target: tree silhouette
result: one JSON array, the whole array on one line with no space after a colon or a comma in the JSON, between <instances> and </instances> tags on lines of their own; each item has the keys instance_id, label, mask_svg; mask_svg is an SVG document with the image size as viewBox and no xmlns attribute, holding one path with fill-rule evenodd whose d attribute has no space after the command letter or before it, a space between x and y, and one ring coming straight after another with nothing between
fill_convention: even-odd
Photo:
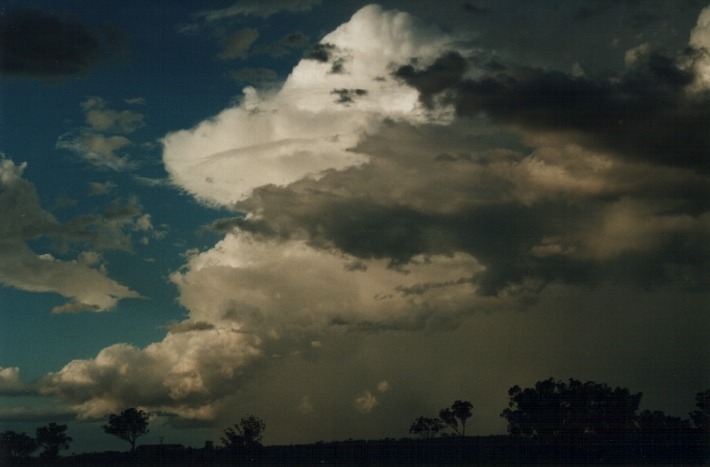
<instances>
[{"instance_id":1,"label":"tree silhouette","mask_svg":"<svg viewBox=\"0 0 710 467\"><path fill-rule=\"evenodd\" d=\"M657 435L684 434L690 432L690 424L689 420L667 415L661 411L653 411L645 410L638 415L636 419L637 428L640 433L647 435Z\"/></svg>"},{"instance_id":2,"label":"tree silhouette","mask_svg":"<svg viewBox=\"0 0 710 467\"><path fill-rule=\"evenodd\" d=\"M34 439L29 436L25 433L17 433L11 430L0 433L0 459L4 457L8 457L11 459L19 459L29 457L38 447Z\"/></svg>"},{"instance_id":3,"label":"tree silhouette","mask_svg":"<svg viewBox=\"0 0 710 467\"><path fill-rule=\"evenodd\" d=\"M440 418L444 423L445 425L453 430L461 436L465 436L466 420L472 416L472 411L473 405L467 401L456 400L450 408L442 409L439 414Z\"/></svg>"},{"instance_id":4,"label":"tree silhouette","mask_svg":"<svg viewBox=\"0 0 710 467\"><path fill-rule=\"evenodd\" d=\"M67 426L65 425L59 425L53 422L46 426L38 427L36 430L36 444L44 450L40 454L40 456L45 459L56 459L59 455L59 451L62 449L68 449L73 439L66 434Z\"/></svg>"},{"instance_id":5,"label":"tree silhouette","mask_svg":"<svg viewBox=\"0 0 710 467\"><path fill-rule=\"evenodd\" d=\"M695 428L706 433L710 432L710 388L697 394L695 399L697 409L689 414Z\"/></svg>"},{"instance_id":6,"label":"tree silhouette","mask_svg":"<svg viewBox=\"0 0 710 467\"><path fill-rule=\"evenodd\" d=\"M111 414L107 425L101 425L104 432L129 442L131 446L131 452L135 452L135 444L137 439L141 436L148 433L148 415L142 410L138 410L134 408L130 408L123 411L119 414Z\"/></svg>"},{"instance_id":7,"label":"tree silhouette","mask_svg":"<svg viewBox=\"0 0 710 467\"><path fill-rule=\"evenodd\" d=\"M234 424L233 427L229 427L224 430L224 435L221 439L225 447L235 451L260 447L263 434L266 427L265 423L260 419L250 414L247 418L242 418L239 423Z\"/></svg>"},{"instance_id":8,"label":"tree silhouette","mask_svg":"<svg viewBox=\"0 0 710 467\"><path fill-rule=\"evenodd\" d=\"M409 430L409 434L415 434L425 439L436 438L445 427L444 422L438 418L432 418L421 416L420 415L412 424Z\"/></svg>"},{"instance_id":9,"label":"tree silhouette","mask_svg":"<svg viewBox=\"0 0 710 467\"><path fill-rule=\"evenodd\" d=\"M568 384L550 379L536 383L534 388L522 389L517 385L509 389L509 407L500 414L508 421L508 430L510 434L521 436L571 435L588 433L603 434L620 434L634 429L635 414L638 409L642 394L631 394L628 389L618 387L613 389L606 385L593 382L584 383L570 379Z\"/></svg>"}]
</instances>

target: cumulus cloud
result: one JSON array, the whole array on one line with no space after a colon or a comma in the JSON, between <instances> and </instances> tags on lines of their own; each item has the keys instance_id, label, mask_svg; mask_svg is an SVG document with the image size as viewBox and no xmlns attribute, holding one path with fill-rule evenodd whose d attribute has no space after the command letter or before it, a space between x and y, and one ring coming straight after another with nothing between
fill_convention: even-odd
<instances>
[{"instance_id":1,"label":"cumulus cloud","mask_svg":"<svg viewBox=\"0 0 710 467\"><path fill-rule=\"evenodd\" d=\"M54 308L53 312L63 312L89 310L94 311L105 311L113 308L120 299L140 296L136 292L106 276L102 270L92 268L86 261L61 261L47 254L37 254L26 244L28 240L43 236L55 237L65 241L94 239L98 243L110 244L109 239L103 240L104 229L91 233L83 229L92 223L95 228L101 220L85 218L62 225L48 212L41 208L34 186L22 177L26 164L16 165L9 159L1 159L0 164L0 206L4 214L4 221L0 230L0 249L3 253L0 257L0 283L26 291L58 293L70 299L67 304Z\"/></svg>"},{"instance_id":2,"label":"cumulus cloud","mask_svg":"<svg viewBox=\"0 0 710 467\"><path fill-rule=\"evenodd\" d=\"M20 380L20 369L17 367L0 367L0 392L3 396L26 395L32 391Z\"/></svg>"},{"instance_id":3,"label":"cumulus cloud","mask_svg":"<svg viewBox=\"0 0 710 467\"><path fill-rule=\"evenodd\" d=\"M369 414L379 403L376 396L372 394L369 390L364 391L354 398L354 402L355 406L361 413L365 414Z\"/></svg>"},{"instance_id":4,"label":"cumulus cloud","mask_svg":"<svg viewBox=\"0 0 710 467\"><path fill-rule=\"evenodd\" d=\"M699 52L695 58L694 67L695 75L694 90L699 91L707 90L710 86L710 7L706 7L699 15L696 25L691 32L690 36L689 45Z\"/></svg>"},{"instance_id":5,"label":"cumulus cloud","mask_svg":"<svg viewBox=\"0 0 710 467\"><path fill-rule=\"evenodd\" d=\"M379 382L377 386L377 388L378 392L383 393L390 391L392 389L390 383L386 380L382 380L384 381Z\"/></svg>"},{"instance_id":6,"label":"cumulus cloud","mask_svg":"<svg viewBox=\"0 0 710 467\"><path fill-rule=\"evenodd\" d=\"M466 256L420 258L403 270L393 270L383 261L370 261L367 265L368 272L347 269L350 259L341 255L313 249L300 242L259 242L249 235L229 235L213 249L193 256L184 272L176 272L171 278L181 290L180 302L190 310L189 319L171 326L169 334L161 341L141 349L125 344L118 344L103 350L95 359L73 361L58 372L49 375L39 384L43 394L60 396L70 404L80 417L101 417L124 406L140 406L155 412L173 415L187 419L212 420L255 362L303 347L320 348L311 344L312 337L330 328L332 332L393 327L422 327L433 306L443 313L461 313L469 305L471 284L465 279L475 267ZM415 287L433 276L451 284L435 287L414 296L401 292L400 287ZM376 387L381 394L390 388L384 380ZM372 400L363 401L364 411ZM302 413L307 405L303 403L298 406Z\"/></svg>"},{"instance_id":7,"label":"cumulus cloud","mask_svg":"<svg viewBox=\"0 0 710 467\"><path fill-rule=\"evenodd\" d=\"M308 395L304 395L301 399L297 407L297 411L303 415L308 415L313 414L315 410L313 403Z\"/></svg>"},{"instance_id":8,"label":"cumulus cloud","mask_svg":"<svg viewBox=\"0 0 710 467\"><path fill-rule=\"evenodd\" d=\"M75 360L57 372L48 374L38 383L40 394L59 396L70 402L72 409L82 419L100 418L129 406L141 407L157 413L180 416L185 419L209 420L214 418L221 398L233 392L234 386L240 379L246 366L260 353L253 338L235 329L194 329L168 334L164 340L141 349L125 344L117 344L104 349L92 360Z\"/></svg>"}]
</instances>

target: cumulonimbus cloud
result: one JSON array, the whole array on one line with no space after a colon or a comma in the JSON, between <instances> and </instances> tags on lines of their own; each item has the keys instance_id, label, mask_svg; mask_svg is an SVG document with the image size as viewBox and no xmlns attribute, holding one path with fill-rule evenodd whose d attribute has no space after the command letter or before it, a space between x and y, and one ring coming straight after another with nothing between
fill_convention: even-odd
<instances>
[{"instance_id":1,"label":"cumulonimbus cloud","mask_svg":"<svg viewBox=\"0 0 710 467\"><path fill-rule=\"evenodd\" d=\"M646 286L672 286L691 290L707 268L707 259L690 253L700 251L710 226L706 200L706 176L696 171L694 156L682 155L677 164L664 164L657 153L642 158L612 144L587 146L585 138L561 138L556 134L562 102L541 102L542 119L535 124L528 94L534 89L553 89L582 106L582 90L604 93L585 79L518 67L494 73L479 69L474 80L465 52L452 49L451 38L403 13L368 6L323 39L320 46L298 64L278 92L262 93L248 87L242 102L191 129L170 133L163 138L165 164L173 183L205 202L233 208L241 213L218 224L223 237L213 248L191 255L184 267L170 275L189 318L174 325L164 340L141 349L121 343L103 350L95 359L74 361L41 381L43 392L66 398L82 417L100 417L122 406L138 406L188 419L211 419L257 363L305 348L317 352L323 334L451 327L482 305L529 303L548 283L592 284L609 280ZM658 84L659 65L647 64L639 78ZM682 109L686 98L662 78L661 83ZM580 121L577 130L592 133L606 124ZM358 407L372 411L376 395L363 396ZM672 61L671 76L688 77ZM519 87L506 88L515 79Z\"/></svg>"},{"instance_id":2,"label":"cumulonimbus cloud","mask_svg":"<svg viewBox=\"0 0 710 467\"><path fill-rule=\"evenodd\" d=\"M325 61L304 59L296 66L278 92L261 96L254 88L246 88L242 103L191 129L172 133L163 138L165 165L174 183L207 202L228 206L250 195L254 188L271 184L284 186L305 177L318 177L325 171L331 169L340 170L365 163L369 157L351 150L364 134L377 128L384 119L427 121L438 117L427 114L418 103L418 92L392 78L389 69L393 63L407 63L413 56L425 62L446 44L449 38L432 28L426 28L406 13L387 11L375 6L369 6L356 13L350 21L324 37L321 43L331 46L333 57ZM362 90L347 105L337 105L333 91L340 89ZM343 70L332 72L335 62Z\"/></svg>"}]
</instances>

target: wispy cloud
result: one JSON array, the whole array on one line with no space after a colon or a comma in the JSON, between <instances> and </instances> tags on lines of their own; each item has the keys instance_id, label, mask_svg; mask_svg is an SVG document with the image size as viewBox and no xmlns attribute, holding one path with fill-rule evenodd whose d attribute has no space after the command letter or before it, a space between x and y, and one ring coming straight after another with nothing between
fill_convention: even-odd
<instances>
[{"instance_id":1,"label":"wispy cloud","mask_svg":"<svg viewBox=\"0 0 710 467\"><path fill-rule=\"evenodd\" d=\"M307 11L320 4L322 0L276 0L268 2L261 2L257 0L241 0L226 8L206 11L199 13L198 16L203 18L207 21L216 21L240 15L251 15L265 18L277 13L284 12L292 12Z\"/></svg>"},{"instance_id":2,"label":"wispy cloud","mask_svg":"<svg viewBox=\"0 0 710 467\"><path fill-rule=\"evenodd\" d=\"M80 104L85 115L86 125L59 137L56 144L57 148L68 150L74 153L86 162L98 168L118 171L133 170L139 165L125 153L127 149L133 146L133 142L126 136L145 126L143 114L129 110L116 110L109 108L104 100L98 97L90 97Z\"/></svg>"},{"instance_id":3,"label":"wispy cloud","mask_svg":"<svg viewBox=\"0 0 710 467\"><path fill-rule=\"evenodd\" d=\"M2 191L0 206L4 214L3 226L0 230L0 283L29 291L58 293L70 299L69 303L55 308L53 312L102 311L112 309L120 299L140 297L137 293L110 278L100 269L92 268L93 264L82 261L67 261L57 259L50 254L38 254L31 250L27 243L31 239L45 236L57 239L61 242L93 242L95 246L103 248L118 248L130 246L130 239L126 238L116 220L87 216L75 219L63 224L58 222L51 214L41 208L35 187L22 176L27 164L16 165L9 159L0 159L0 184Z\"/></svg>"}]
</instances>

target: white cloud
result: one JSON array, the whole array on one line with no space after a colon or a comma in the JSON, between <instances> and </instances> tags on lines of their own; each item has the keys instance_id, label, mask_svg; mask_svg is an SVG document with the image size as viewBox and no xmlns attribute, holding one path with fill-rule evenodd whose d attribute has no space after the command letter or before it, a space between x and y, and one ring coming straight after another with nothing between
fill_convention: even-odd
<instances>
[{"instance_id":1,"label":"white cloud","mask_svg":"<svg viewBox=\"0 0 710 467\"><path fill-rule=\"evenodd\" d=\"M108 108L104 100L97 97L90 97L80 105L85 112L86 121L90 128L97 131L114 132L128 134L144 126L144 115L140 113L127 110L119 111Z\"/></svg>"},{"instance_id":2,"label":"white cloud","mask_svg":"<svg viewBox=\"0 0 710 467\"><path fill-rule=\"evenodd\" d=\"M92 360L74 360L59 371L48 375L40 382L40 392L46 395L58 395L68 400L80 418L94 418L101 417L127 406L139 406L154 412L176 415L188 419L212 419L221 398L233 392L235 383L248 363L260 354L254 339L245 334L225 329L203 329L168 334L164 340L141 349L125 344L117 344L104 349Z\"/></svg>"},{"instance_id":3,"label":"white cloud","mask_svg":"<svg viewBox=\"0 0 710 467\"><path fill-rule=\"evenodd\" d=\"M192 320L235 325L240 329L259 332L263 336L322 329L334 320L352 323L366 322L377 325L415 325L429 309L436 309L443 315L460 313L470 305L476 288L470 283L473 275L482 269L473 258L465 254L442 256L435 255L416 258L403 270L389 268L386 260L363 260L366 271L347 268L355 259L339 252L315 249L300 241L263 241L246 234L229 234L212 249L191 257L183 272L173 273L171 279L180 288L180 301L189 311Z\"/></svg>"},{"instance_id":4,"label":"white cloud","mask_svg":"<svg viewBox=\"0 0 710 467\"><path fill-rule=\"evenodd\" d=\"M62 149L70 150L92 165L102 168L118 171L122 171L134 168L135 164L125 155L120 155L116 152L132 144L130 140L124 136L120 135L115 135L107 136L86 131L82 131L78 133L68 133L60 137L57 142L56 147Z\"/></svg>"},{"instance_id":5,"label":"white cloud","mask_svg":"<svg viewBox=\"0 0 710 467\"><path fill-rule=\"evenodd\" d=\"M446 35L432 28L425 27L406 13L385 11L373 5L358 11L349 22L324 37L321 44L332 44L334 57L342 66L342 72L333 73L333 64L304 58L294 69L279 92L260 96L254 88L245 88L243 102L192 129L171 133L163 138L164 162L173 182L204 201L228 206L248 196L254 188L270 184L285 185L306 177L318 177L328 169L340 170L367 162L369 156L351 151L364 134L375 130L385 118L418 122L444 118L440 115L433 115L419 104L417 91L390 77L392 64L405 64L415 57L424 63L432 61L450 40ZM338 102L333 92L340 89L362 91L347 105Z\"/></svg>"},{"instance_id":6,"label":"white cloud","mask_svg":"<svg viewBox=\"0 0 710 467\"><path fill-rule=\"evenodd\" d=\"M361 413L365 414L369 414L379 403L376 397L368 390L364 391L354 398L354 402L355 406Z\"/></svg>"},{"instance_id":7,"label":"white cloud","mask_svg":"<svg viewBox=\"0 0 710 467\"><path fill-rule=\"evenodd\" d=\"M0 395L17 395L27 393L28 389L20 380L20 369L17 367L0 367Z\"/></svg>"},{"instance_id":8,"label":"white cloud","mask_svg":"<svg viewBox=\"0 0 710 467\"><path fill-rule=\"evenodd\" d=\"M696 75L696 79L692 86L692 89L701 91L710 88L710 5L702 10L698 18L696 26L692 30L690 36L689 45L699 50L700 55L696 60L694 64Z\"/></svg>"},{"instance_id":9,"label":"white cloud","mask_svg":"<svg viewBox=\"0 0 710 467\"><path fill-rule=\"evenodd\" d=\"M301 399L297 407L297 411L303 415L309 415L314 413L314 406L309 396L305 394Z\"/></svg>"},{"instance_id":10,"label":"white cloud","mask_svg":"<svg viewBox=\"0 0 710 467\"><path fill-rule=\"evenodd\" d=\"M85 114L87 126L78 129L60 136L56 144L57 148L69 150L90 164L100 168L121 171L133 169L138 165L124 153L126 148L132 146L132 141L125 136L144 126L144 115L139 113L127 110L119 111L107 107L105 101L98 97L91 97L81 103L81 107Z\"/></svg>"},{"instance_id":11,"label":"white cloud","mask_svg":"<svg viewBox=\"0 0 710 467\"><path fill-rule=\"evenodd\" d=\"M384 381L379 382L377 386L377 388L378 392L383 393L390 391L392 389L390 383L386 380L382 380Z\"/></svg>"}]
</instances>

